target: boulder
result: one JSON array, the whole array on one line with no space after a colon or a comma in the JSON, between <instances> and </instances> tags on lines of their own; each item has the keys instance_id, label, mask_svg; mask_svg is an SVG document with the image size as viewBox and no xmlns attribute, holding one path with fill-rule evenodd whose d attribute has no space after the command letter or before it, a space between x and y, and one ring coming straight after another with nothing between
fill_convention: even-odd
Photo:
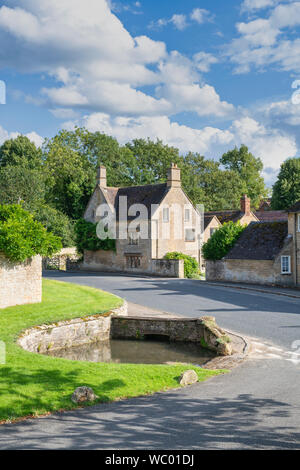
<instances>
[{"instance_id":1,"label":"boulder","mask_svg":"<svg viewBox=\"0 0 300 470\"><path fill-rule=\"evenodd\" d=\"M77 404L79 403L90 402L94 401L98 398L95 394L92 388L91 388L84 386L82 387L78 387L74 392L71 398L72 402Z\"/></svg>"},{"instance_id":2,"label":"boulder","mask_svg":"<svg viewBox=\"0 0 300 470\"><path fill-rule=\"evenodd\" d=\"M180 385L184 386L193 384L198 382L198 376L194 370L187 370L181 375L180 380Z\"/></svg>"}]
</instances>

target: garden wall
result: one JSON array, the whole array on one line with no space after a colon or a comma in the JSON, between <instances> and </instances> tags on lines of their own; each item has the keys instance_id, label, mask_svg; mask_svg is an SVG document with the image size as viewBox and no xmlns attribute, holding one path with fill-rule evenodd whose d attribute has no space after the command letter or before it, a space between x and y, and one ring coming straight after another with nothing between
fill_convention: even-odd
<instances>
[{"instance_id":1,"label":"garden wall","mask_svg":"<svg viewBox=\"0 0 300 470\"><path fill-rule=\"evenodd\" d=\"M5 257L3 253L0 253L0 309L12 306L26 304L42 302L42 258L38 256L32 258L23 263L12 262Z\"/></svg>"}]
</instances>

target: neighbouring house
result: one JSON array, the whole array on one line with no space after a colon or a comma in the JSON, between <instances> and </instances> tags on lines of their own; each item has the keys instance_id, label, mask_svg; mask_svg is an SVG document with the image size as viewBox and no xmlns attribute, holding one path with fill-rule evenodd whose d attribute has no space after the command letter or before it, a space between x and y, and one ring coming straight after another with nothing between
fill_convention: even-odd
<instances>
[{"instance_id":1,"label":"neighbouring house","mask_svg":"<svg viewBox=\"0 0 300 470\"><path fill-rule=\"evenodd\" d=\"M204 216L204 234L203 239L204 243L206 243L216 230L222 226L222 225L218 218L214 215L209 215L207 212Z\"/></svg>"},{"instance_id":2,"label":"neighbouring house","mask_svg":"<svg viewBox=\"0 0 300 470\"><path fill-rule=\"evenodd\" d=\"M288 220L276 220L264 222L253 222L246 228L231 250L221 261L206 261L206 272L207 280L254 283L269 285L291 286L300 286L300 201L287 211Z\"/></svg>"},{"instance_id":3,"label":"neighbouring house","mask_svg":"<svg viewBox=\"0 0 300 470\"><path fill-rule=\"evenodd\" d=\"M255 216L257 217L260 222L274 222L278 221L278 222L282 221L287 222L288 220L288 213L285 211L275 210L277 211L267 210L260 210L254 212Z\"/></svg>"},{"instance_id":4,"label":"neighbouring house","mask_svg":"<svg viewBox=\"0 0 300 470\"><path fill-rule=\"evenodd\" d=\"M82 268L92 270L132 272L148 273L166 276L183 277L183 260L165 260L164 256L169 252L177 251L192 256L201 264L201 251L202 239L200 215L181 187L181 172L175 163L168 171L167 183L128 187L107 187L106 168L101 166L98 171L97 184L88 204L84 216L85 220L95 223L101 221L100 209L105 203L107 207L105 215L110 215L116 219L116 251L85 251ZM121 213L122 208L125 212L126 226L124 231L124 217ZM146 234L145 229L140 227L147 227Z\"/></svg>"},{"instance_id":5,"label":"neighbouring house","mask_svg":"<svg viewBox=\"0 0 300 470\"><path fill-rule=\"evenodd\" d=\"M261 200L258 210L259 212L264 211L270 211L271 209L271 198L265 198Z\"/></svg>"},{"instance_id":6,"label":"neighbouring house","mask_svg":"<svg viewBox=\"0 0 300 470\"><path fill-rule=\"evenodd\" d=\"M235 210L213 211L205 212L205 216L216 216L222 225L225 223L232 221L233 222L239 222L243 225L247 225L254 221L258 221L258 219L254 212L251 211L251 199L244 195L240 201L241 207L240 205L240 210Z\"/></svg>"}]
</instances>

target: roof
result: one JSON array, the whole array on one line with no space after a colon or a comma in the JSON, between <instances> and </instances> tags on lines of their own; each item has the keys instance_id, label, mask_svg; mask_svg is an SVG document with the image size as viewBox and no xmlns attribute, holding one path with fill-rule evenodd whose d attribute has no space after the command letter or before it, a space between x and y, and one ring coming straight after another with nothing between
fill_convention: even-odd
<instances>
[{"instance_id":1,"label":"roof","mask_svg":"<svg viewBox=\"0 0 300 470\"><path fill-rule=\"evenodd\" d=\"M287 221L288 219L288 213L285 211L256 211L254 213L259 220L259 221L263 222L282 221Z\"/></svg>"},{"instance_id":2,"label":"roof","mask_svg":"<svg viewBox=\"0 0 300 470\"><path fill-rule=\"evenodd\" d=\"M121 196L127 197L127 206L128 208L135 204L141 204L145 205L148 211L148 218L152 217L151 216L151 206L156 204L159 205L167 192L169 188L168 188L166 183L161 184L147 185L126 187L120 188L115 188L109 187L105 188L105 193L109 201L114 207L118 215L119 213L119 200Z\"/></svg>"},{"instance_id":3,"label":"roof","mask_svg":"<svg viewBox=\"0 0 300 470\"><path fill-rule=\"evenodd\" d=\"M204 217L204 230L206 230L206 229L216 216L214 215L205 214Z\"/></svg>"},{"instance_id":4,"label":"roof","mask_svg":"<svg viewBox=\"0 0 300 470\"><path fill-rule=\"evenodd\" d=\"M299 201L296 203L288 209L288 212L300 212L300 201Z\"/></svg>"},{"instance_id":5,"label":"roof","mask_svg":"<svg viewBox=\"0 0 300 470\"><path fill-rule=\"evenodd\" d=\"M239 210L226 210L224 211L210 211L205 213L205 216L216 216L222 224L223 224L230 221L235 222L236 222L241 219L241 217L245 214Z\"/></svg>"},{"instance_id":6,"label":"roof","mask_svg":"<svg viewBox=\"0 0 300 470\"><path fill-rule=\"evenodd\" d=\"M288 234L288 226L287 222L252 222L242 233L234 246L224 259L238 259L261 260L272 260L279 254L283 247L286 238Z\"/></svg>"}]
</instances>

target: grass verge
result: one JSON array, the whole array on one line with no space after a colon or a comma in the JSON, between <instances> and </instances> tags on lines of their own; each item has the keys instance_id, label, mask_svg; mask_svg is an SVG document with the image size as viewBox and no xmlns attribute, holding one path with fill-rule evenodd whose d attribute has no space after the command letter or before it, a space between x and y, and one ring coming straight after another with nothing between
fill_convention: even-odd
<instances>
[{"instance_id":1,"label":"grass verge","mask_svg":"<svg viewBox=\"0 0 300 470\"><path fill-rule=\"evenodd\" d=\"M71 402L70 397L76 387L86 385L92 387L99 398L98 402L105 402L130 397L149 394L178 387L177 377L186 369L187 365L150 365L93 363L77 361L73 361L26 352L16 344L16 340L22 331L33 326L44 324L106 312L121 305L122 301L120 298L93 288L46 280L43 283L43 303L7 308L0 311L0 340L6 344L6 365L0 365L0 422L12 421L25 416L37 416L60 410L73 409L77 407ZM212 371L191 367L197 372L200 382L225 371Z\"/></svg>"}]
</instances>

